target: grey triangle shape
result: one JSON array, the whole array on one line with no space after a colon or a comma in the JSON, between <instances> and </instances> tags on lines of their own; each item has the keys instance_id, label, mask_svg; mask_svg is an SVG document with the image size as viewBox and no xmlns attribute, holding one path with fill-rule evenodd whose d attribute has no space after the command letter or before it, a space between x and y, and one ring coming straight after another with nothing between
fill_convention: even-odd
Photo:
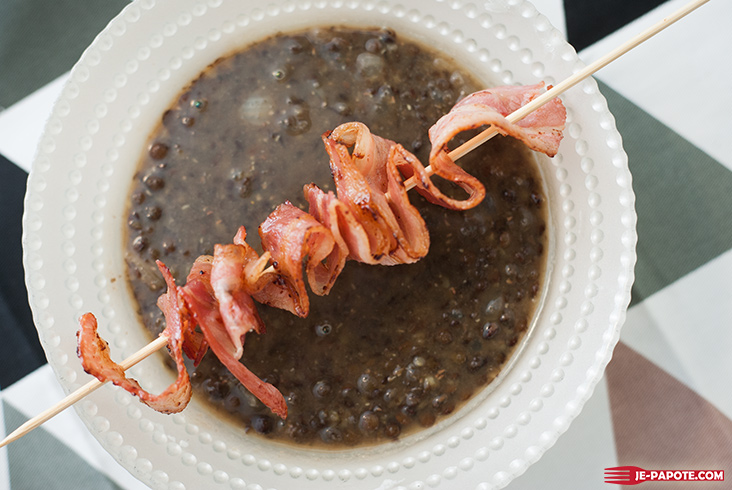
<instances>
[{"instance_id":1,"label":"grey triangle shape","mask_svg":"<svg viewBox=\"0 0 732 490\"><path fill-rule=\"evenodd\" d=\"M64 444L42 428L39 428L7 446L10 490L67 490L123 490L119 486L90 465ZM7 434L25 422L26 417L12 406L3 401L4 420Z\"/></svg>"},{"instance_id":2,"label":"grey triangle shape","mask_svg":"<svg viewBox=\"0 0 732 490\"><path fill-rule=\"evenodd\" d=\"M732 207L732 172L706 153L605 84L599 84L615 117L629 160L629 166L632 173L638 219L638 257L632 294L632 304L636 304L732 248L732 226L729 226L729 211Z\"/></svg>"},{"instance_id":3,"label":"grey triangle shape","mask_svg":"<svg viewBox=\"0 0 732 490\"><path fill-rule=\"evenodd\" d=\"M72 0L49 1L45 0L10 0L0 2L2 13L0 17L0 60L3 68L0 72L0 106L9 106L66 72L76 62L83 51L106 24L128 4L130 0L108 0L96 2L80 2ZM33 39L29 45L27 39Z\"/></svg>"}]
</instances>

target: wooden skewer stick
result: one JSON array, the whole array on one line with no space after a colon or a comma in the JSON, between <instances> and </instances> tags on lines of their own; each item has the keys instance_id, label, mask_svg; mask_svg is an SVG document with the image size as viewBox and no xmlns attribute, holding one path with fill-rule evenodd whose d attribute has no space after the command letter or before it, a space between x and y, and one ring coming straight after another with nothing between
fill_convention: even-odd
<instances>
[{"instance_id":1,"label":"wooden skewer stick","mask_svg":"<svg viewBox=\"0 0 732 490\"><path fill-rule=\"evenodd\" d=\"M567 78L506 117L510 123L514 123L522 119L554 98L558 96L618 58L706 3L711 0L694 0L675 12L624 43L579 71ZM450 152L448 156L453 160L457 160L495 136L499 132L492 126ZM417 184L414 176L405 182L406 189L410 190ZM431 165L425 168L429 176L432 174Z\"/></svg>"},{"instance_id":2,"label":"wooden skewer stick","mask_svg":"<svg viewBox=\"0 0 732 490\"><path fill-rule=\"evenodd\" d=\"M524 106L507 116L507 120L512 123L520 120L532 112L613 61L656 34L711 0L694 0L671 15L632 38L612 51L556 85ZM72 393L55 405L24 423L0 442L0 448L20 438L100 387L103 383L95 379ZM493 137L498 133L493 127L490 127L449 153L450 158L457 160ZM161 336L122 362L121 365L125 371L167 344L167 337ZM412 189L415 185L415 179L411 178L404 183L407 190ZM427 166L426 171L431 174L431 167Z\"/></svg>"},{"instance_id":3,"label":"wooden skewer stick","mask_svg":"<svg viewBox=\"0 0 732 490\"><path fill-rule=\"evenodd\" d=\"M15 430L0 442L0 448L20 438L67 408L84 398L104 384L95 378L86 384L70 394L58 403L24 423ZM161 335L156 339L123 361L121 365L124 370L127 370L163 347L167 345L168 341L167 337Z\"/></svg>"}]
</instances>

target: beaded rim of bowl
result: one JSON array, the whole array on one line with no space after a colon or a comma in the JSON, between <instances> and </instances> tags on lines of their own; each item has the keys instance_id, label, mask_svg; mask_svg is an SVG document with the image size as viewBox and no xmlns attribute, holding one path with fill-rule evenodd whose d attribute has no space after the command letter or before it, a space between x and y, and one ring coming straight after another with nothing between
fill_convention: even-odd
<instances>
[{"instance_id":1,"label":"beaded rim of bowl","mask_svg":"<svg viewBox=\"0 0 732 490\"><path fill-rule=\"evenodd\" d=\"M630 297L636 244L634 198L623 145L605 101L593 80L587 80L563 97L568 108L568 125L559 154L542 169L549 192L554 243L553 261L537 330L526 342L520 360L489 397L472 402L456 420L431 433L383 449L336 453L285 449L231 435L227 428L210 421L196 401L184 413L168 417L149 411L124 391L106 386L76 407L91 432L120 463L150 487L177 490L215 484L234 489L284 488L295 483L301 489L344 485L368 488L383 484L402 489L449 487L466 483L482 489L503 487L533 464L567 429L593 391L616 344ZM287 0L258 7L255 2L199 1L138 0L125 8L92 43L75 66L45 128L29 178L24 219L24 261L29 298L40 337L50 363L67 392L77 388L86 379L73 354L75 319L90 308L100 315L102 333L121 357L133 353L141 336L130 327L129 296L123 285L120 246L122 201L127 192L125 164L129 145L140 148L148 133L140 135L139 127L146 128L172 83L173 94L207 64L245 34L265 36L276 20L296 30L317 19L348 23L388 17L391 26L428 40L464 59L497 83L508 84L544 79L549 85L583 67L572 47L528 1L492 0L481 6L461 1ZM161 387L168 384L149 367L139 366L131 374ZM551 69L541 59L551 51Z\"/></svg>"}]
</instances>

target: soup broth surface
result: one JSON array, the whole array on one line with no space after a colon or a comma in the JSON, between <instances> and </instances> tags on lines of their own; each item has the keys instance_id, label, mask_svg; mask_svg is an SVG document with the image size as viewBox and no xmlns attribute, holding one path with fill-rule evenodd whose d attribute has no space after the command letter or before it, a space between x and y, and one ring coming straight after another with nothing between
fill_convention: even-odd
<instances>
[{"instance_id":1,"label":"soup broth surface","mask_svg":"<svg viewBox=\"0 0 732 490\"><path fill-rule=\"evenodd\" d=\"M328 297L311 296L311 313L304 319L260 304L257 308L268 330L265 335L248 334L242 362L261 378L277 387L286 398L290 416L281 421L241 386L210 352L191 373L196 394L239 421L245 430L282 442L338 448L395 440L450 415L495 378L528 330L542 287L546 250L546 204L535 158L520 142L498 136L459 161L461 165L485 184L488 195L480 205L466 212L452 211L427 203L416 192L409 195L430 229L431 245L428 256L416 264L385 267L349 262ZM261 251L256 228L279 203L289 200L307 210L302 187L312 181L326 191L335 189L320 134L350 120L365 122L372 132L402 144L426 163L429 150L428 129L462 97L484 87L447 57L383 29L367 30L329 28L273 37L215 62L187 87L161 117L132 184L126 238L127 275L144 324L155 335L165 326L156 302L165 287L154 260L166 262L181 285L197 255L212 254L214 243L230 243L240 224L248 228L248 242Z\"/></svg>"}]
</instances>

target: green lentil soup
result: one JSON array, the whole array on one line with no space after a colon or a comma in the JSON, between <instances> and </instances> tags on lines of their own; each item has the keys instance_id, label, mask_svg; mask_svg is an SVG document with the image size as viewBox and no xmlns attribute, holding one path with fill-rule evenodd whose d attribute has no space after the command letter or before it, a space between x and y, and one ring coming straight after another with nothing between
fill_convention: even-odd
<instances>
[{"instance_id":1,"label":"green lentil soup","mask_svg":"<svg viewBox=\"0 0 732 490\"><path fill-rule=\"evenodd\" d=\"M268 333L247 335L242 363L284 393L290 411L287 420L280 420L243 388L210 352L191 373L195 390L217 408L239 421L245 430L279 442L340 448L391 441L435 424L488 385L502 369L529 327L540 296L546 259L546 204L534 156L520 142L507 138L495 138L459 162L486 185L487 197L478 207L464 212L447 210L425 202L417 193L409 195L428 224L432 243L428 256L416 264L387 267L348 263L329 296L311 296L311 313L304 319L264 306L258 307ZM425 162L429 151L428 128L464 95L483 88L473 77L445 57L387 30L332 28L275 36L215 62L184 90L163 116L141 161L131 189L126 244L129 279L144 324L155 335L163 329L163 318L155 303L165 286L153 261L163 259L181 284L196 256L212 253L214 243L229 243L240 225L245 225L256 249L256 228L278 204L288 199L305 208L302 186L313 181L326 191L334 188L320 134L342 123L356 120L366 123L374 133L399 142Z\"/></svg>"}]
</instances>

